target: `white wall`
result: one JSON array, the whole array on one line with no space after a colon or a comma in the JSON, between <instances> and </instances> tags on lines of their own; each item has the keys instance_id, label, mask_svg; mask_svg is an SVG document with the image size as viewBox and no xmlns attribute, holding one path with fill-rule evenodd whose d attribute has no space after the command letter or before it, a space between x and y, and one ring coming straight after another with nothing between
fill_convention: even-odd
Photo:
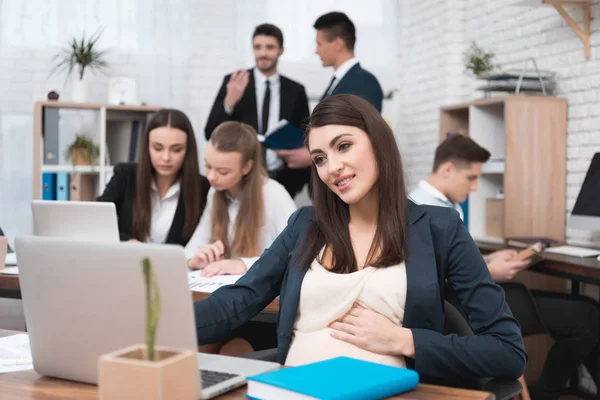
<instances>
[{"instance_id":1,"label":"white wall","mask_svg":"<svg viewBox=\"0 0 600 400\"><path fill-rule=\"evenodd\" d=\"M430 172L434 150L439 140L439 106L481 98L483 93L473 90L478 83L463 73L463 53L472 40L496 53L496 62L504 66L520 66L527 57L535 57L539 67L557 72L558 87L557 95L568 99L568 109L566 214L570 214L593 154L600 151L600 92L600 4L592 0L592 56L590 60L585 59L582 43L553 7L519 7L514 5L518 0L408 0L401 2L400 10L399 83L401 90L401 126L403 150L409 172L409 181L412 186ZM600 242L600 237L584 231L567 229L568 240L577 243ZM570 9L572 15L581 23L583 14L578 10Z\"/></svg>"}]
</instances>

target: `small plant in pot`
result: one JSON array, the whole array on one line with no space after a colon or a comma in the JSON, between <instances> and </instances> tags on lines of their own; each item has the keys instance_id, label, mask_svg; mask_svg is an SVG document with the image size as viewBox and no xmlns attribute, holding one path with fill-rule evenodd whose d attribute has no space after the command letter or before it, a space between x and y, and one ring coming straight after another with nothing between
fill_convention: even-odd
<instances>
[{"instance_id":1,"label":"small plant in pot","mask_svg":"<svg viewBox=\"0 0 600 400\"><path fill-rule=\"evenodd\" d=\"M497 67L492 63L496 53L482 49L481 48L473 41L464 55L465 59L465 69L472 75L478 78L482 78L483 76L492 72Z\"/></svg>"},{"instance_id":2,"label":"small plant in pot","mask_svg":"<svg viewBox=\"0 0 600 400\"><path fill-rule=\"evenodd\" d=\"M180 349L155 345L156 335L160 314L160 300L158 284L149 258L143 258L142 267L145 289L146 311L145 344L136 344L131 346L100 357L98 372L99 400L115 400L146 399L165 400L169 399L190 400L197 399L200 388L196 357L196 352L190 349Z\"/></svg>"},{"instance_id":3,"label":"small plant in pot","mask_svg":"<svg viewBox=\"0 0 600 400\"><path fill-rule=\"evenodd\" d=\"M76 135L75 141L68 147L66 157L67 162L71 159L72 165L97 165L99 157L99 148L93 141L93 140L84 135Z\"/></svg>"},{"instance_id":4,"label":"small plant in pot","mask_svg":"<svg viewBox=\"0 0 600 400\"><path fill-rule=\"evenodd\" d=\"M98 44L102 31L99 30L88 38L83 34L81 38L73 37L69 40L68 45L63 48L59 53L54 56L53 61L56 64L52 67L51 74L67 70L67 78L71 77L74 70L77 69L77 75L73 76L72 85L72 100L78 102L86 102L88 95L87 84L84 80L86 70L96 70L102 72L109 66L105 59L107 50L98 50Z\"/></svg>"}]
</instances>

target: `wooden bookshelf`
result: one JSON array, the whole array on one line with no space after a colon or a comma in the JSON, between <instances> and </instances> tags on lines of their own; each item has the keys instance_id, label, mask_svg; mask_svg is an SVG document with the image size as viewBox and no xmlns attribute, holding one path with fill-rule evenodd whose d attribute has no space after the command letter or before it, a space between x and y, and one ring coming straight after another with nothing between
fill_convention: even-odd
<instances>
[{"instance_id":1,"label":"wooden bookshelf","mask_svg":"<svg viewBox=\"0 0 600 400\"><path fill-rule=\"evenodd\" d=\"M129 147L129 141L131 134L131 123L135 120L141 121L139 128L138 141L141 137L146 123L152 114L162 108L158 106L136 105L117 105L97 103L83 103L52 101L37 101L34 106L34 161L33 165L34 177L33 199L42 199L42 173L47 172L62 172L94 175L95 194L100 194L111 176L114 164L129 160L123 156L123 151L128 155ZM99 146L100 152L98 165L88 166L74 166L59 158L55 164L44 164L44 120L46 112L51 109L98 112L98 120L97 133L95 142ZM61 149L65 149L71 144L58 142ZM123 148L126 143L127 149Z\"/></svg>"},{"instance_id":2,"label":"wooden bookshelf","mask_svg":"<svg viewBox=\"0 0 600 400\"><path fill-rule=\"evenodd\" d=\"M483 167L478 190L469 196L468 212L469 230L475 239L486 239L486 201L497 197L501 190L504 194L504 237L549 237L559 240L565 240L566 186L566 141L567 103L566 99L547 96L509 95L443 107L440 111L440 141L446 138L447 133L458 133L468 135L491 153L490 161Z\"/></svg>"}]
</instances>

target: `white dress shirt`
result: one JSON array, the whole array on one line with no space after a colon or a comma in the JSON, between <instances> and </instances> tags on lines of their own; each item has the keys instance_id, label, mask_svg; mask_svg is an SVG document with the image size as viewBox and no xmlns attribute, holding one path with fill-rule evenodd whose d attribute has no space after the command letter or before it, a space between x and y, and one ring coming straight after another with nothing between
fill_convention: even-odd
<instances>
[{"instance_id":1,"label":"white dress shirt","mask_svg":"<svg viewBox=\"0 0 600 400\"><path fill-rule=\"evenodd\" d=\"M424 180L419 181L418 188L417 188L410 192L409 196L415 203L420 204L430 205L454 208L459 214L461 220L464 220L464 214L462 208L458 203L450 201L445 195L432 185Z\"/></svg>"},{"instance_id":2,"label":"white dress shirt","mask_svg":"<svg viewBox=\"0 0 600 400\"><path fill-rule=\"evenodd\" d=\"M147 240L148 242L157 243L163 243L165 242L171 227L175 214L179 200L180 192L180 182L178 181L170 187L165 195L161 199L160 197L155 182L152 180L151 189L151 203L152 211L150 236Z\"/></svg>"},{"instance_id":3,"label":"white dress shirt","mask_svg":"<svg viewBox=\"0 0 600 400\"><path fill-rule=\"evenodd\" d=\"M262 119L263 104L266 90L266 85L267 79L270 83L270 102L268 124L266 131L275 127L280 120L280 104L281 94L280 75L276 73L268 78L257 69L259 68L254 68L253 71L257 109L258 133L263 132ZM266 149L266 164L267 170L272 171L279 169L284 165L283 159L279 158L274 150ZM224 101L225 111L230 115L233 110L229 108Z\"/></svg>"},{"instance_id":4,"label":"white dress shirt","mask_svg":"<svg viewBox=\"0 0 600 400\"><path fill-rule=\"evenodd\" d=\"M260 248L264 249L269 247L275 239L283 230L287 226L287 222L292 213L296 210L296 205L285 188L275 180L270 179L266 179L263 188L264 210L264 219L260 234ZM206 206L198 226L185 248L185 252L188 259L192 258L197 249L213 242L211 236L211 222L213 203L215 192L214 187L208 191ZM229 203L228 210L229 217L228 234L229 243L232 243L235 237L235 224L239 209L239 199L234 199ZM241 258L248 270L259 257Z\"/></svg>"},{"instance_id":5,"label":"white dress shirt","mask_svg":"<svg viewBox=\"0 0 600 400\"><path fill-rule=\"evenodd\" d=\"M356 57L352 57L337 68L334 72L334 77L335 79L328 92L327 95L330 95L338 84L352 67L353 67L360 62Z\"/></svg>"}]
</instances>

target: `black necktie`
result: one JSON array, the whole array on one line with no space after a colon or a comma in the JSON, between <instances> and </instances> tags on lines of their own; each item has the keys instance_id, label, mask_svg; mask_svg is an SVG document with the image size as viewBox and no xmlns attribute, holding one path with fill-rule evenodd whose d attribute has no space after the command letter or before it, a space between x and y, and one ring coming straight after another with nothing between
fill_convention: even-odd
<instances>
[{"instance_id":1,"label":"black necktie","mask_svg":"<svg viewBox=\"0 0 600 400\"><path fill-rule=\"evenodd\" d=\"M265 134L267 132L269 116L270 100L271 94L270 87L270 83L268 79L265 84L266 86L265 95L264 95L262 111L262 127L261 125L262 134Z\"/></svg>"},{"instance_id":2,"label":"black necktie","mask_svg":"<svg viewBox=\"0 0 600 400\"><path fill-rule=\"evenodd\" d=\"M322 100L329 95L329 92L334 83L337 77L333 76L326 90L321 99Z\"/></svg>"}]
</instances>

